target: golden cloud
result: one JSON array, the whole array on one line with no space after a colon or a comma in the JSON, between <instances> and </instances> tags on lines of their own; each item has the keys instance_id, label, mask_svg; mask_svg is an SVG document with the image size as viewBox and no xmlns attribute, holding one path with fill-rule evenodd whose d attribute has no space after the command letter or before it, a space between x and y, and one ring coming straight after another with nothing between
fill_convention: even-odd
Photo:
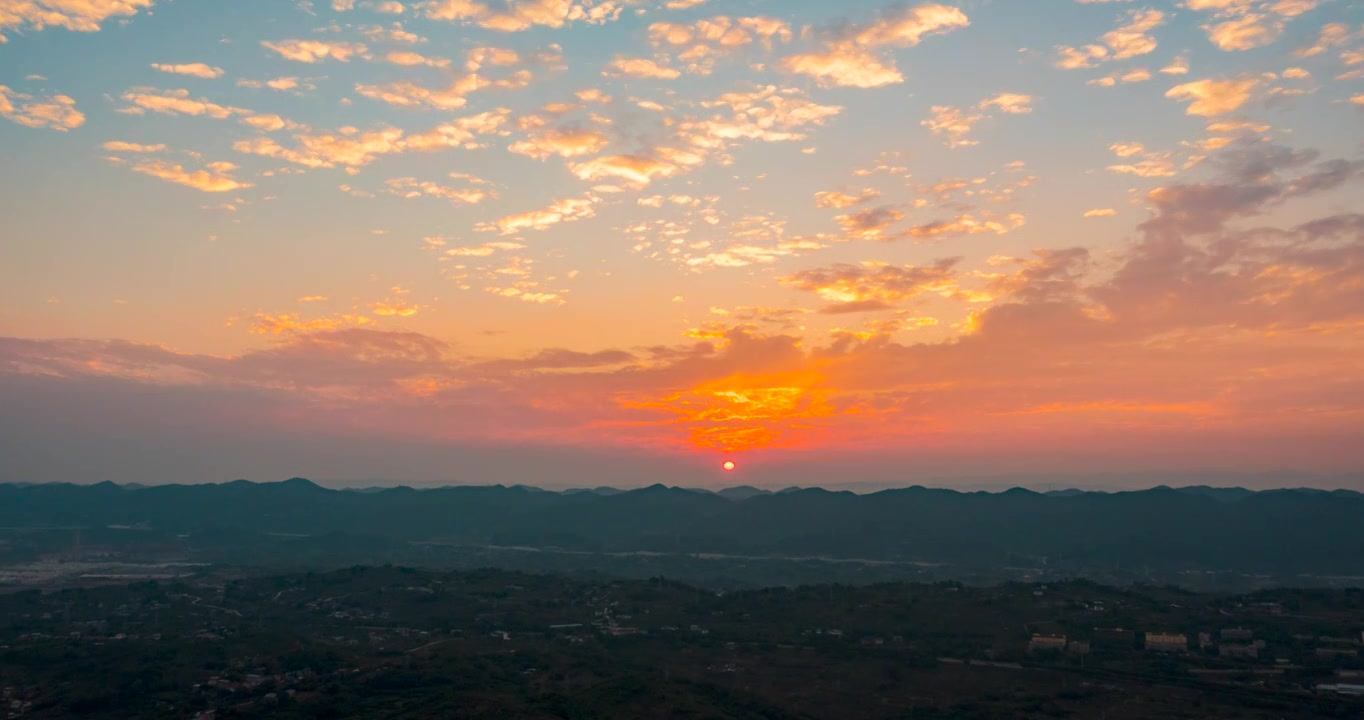
<instances>
[{"instance_id":1,"label":"golden cloud","mask_svg":"<svg viewBox=\"0 0 1364 720\"><path fill-rule=\"evenodd\" d=\"M787 56L778 61L777 67L786 72L814 77L822 85L870 88L903 82L904 78L892 61L879 59L867 49L885 46L911 47L919 44L924 37L946 33L969 25L969 19L960 9L936 3L925 3L856 27L827 43L822 51Z\"/></svg>"},{"instance_id":2,"label":"golden cloud","mask_svg":"<svg viewBox=\"0 0 1364 720\"><path fill-rule=\"evenodd\" d=\"M475 0L433 0L426 4L426 16L431 19L470 22L484 28L504 32L520 32L539 26L558 28L575 21L593 24L599 24L616 20L622 7L612 2L594 3L590 0L525 0L505 5L505 10L494 10L489 4Z\"/></svg>"},{"instance_id":3,"label":"golden cloud","mask_svg":"<svg viewBox=\"0 0 1364 720\"><path fill-rule=\"evenodd\" d=\"M4 0L0 5L0 45L7 41L3 31L15 29L22 30L29 28L38 32L52 26L76 32L97 32L103 22L111 17L126 17L136 15L141 9L151 9L154 0Z\"/></svg>"},{"instance_id":4,"label":"golden cloud","mask_svg":"<svg viewBox=\"0 0 1364 720\"><path fill-rule=\"evenodd\" d=\"M540 160L546 159L551 156L572 157L596 153L603 149L610 142L606 136L594 130L580 129L551 129L510 145L507 149L512 152L525 155Z\"/></svg>"},{"instance_id":5,"label":"golden cloud","mask_svg":"<svg viewBox=\"0 0 1364 720\"><path fill-rule=\"evenodd\" d=\"M928 128L934 135L941 136L949 147L954 148L978 145L977 141L967 139L966 135L970 132L974 124L983 118L983 115L973 114L959 108L948 106L931 106L931 118L921 121L921 125Z\"/></svg>"},{"instance_id":6,"label":"golden cloud","mask_svg":"<svg viewBox=\"0 0 1364 720\"><path fill-rule=\"evenodd\" d=\"M134 112L139 113L144 110L165 114L181 114L223 119L238 115L251 115L251 111L241 108L225 106L203 99L192 99L187 89L158 90L154 88L133 88L123 94L121 99L132 104Z\"/></svg>"},{"instance_id":7,"label":"golden cloud","mask_svg":"<svg viewBox=\"0 0 1364 720\"><path fill-rule=\"evenodd\" d=\"M542 230L559 223L594 217L596 200L590 196L582 198L568 198L555 201L545 208L507 216L492 223L479 226L480 230L496 230L505 235L512 234L525 230Z\"/></svg>"},{"instance_id":8,"label":"golden cloud","mask_svg":"<svg viewBox=\"0 0 1364 720\"><path fill-rule=\"evenodd\" d=\"M674 163L637 155L611 155L602 156L580 163L570 165L571 172L582 180L592 181L601 180L620 180L632 185L641 187L646 186L655 178L672 176L680 171L680 167Z\"/></svg>"},{"instance_id":9,"label":"golden cloud","mask_svg":"<svg viewBox=\"0 0 1364 720\"><path fill-rule=\"evenodd\" d=\"M602 74L606 76L623 76L636 78L673 79L680 77L680 72L672 68L662 66L653 60L645 58L636 58L616 57L607 67Z\"/></svg>"},{"instance_id":10,"label":"golden cloud","mask_svg":"<svg viewBox=\"0 0 1364 720\"><path fill-rule=\"evenodd\" d=\"M1003 93L981 102L978 107L983 110L995 107L1008 114L1026 114L1032 112L1031 104L1033 100L1032 96L1014 93Z\"/></svg>"},{"instance_id":11,"label":"golden cloud","mask_svg":"<svg viewBox=\"0 0 1364 720\"><path fill-rule=\"evenodd\" d=\"M85 123L85 115L77 110L75 100L65 95L55 95L43 98L38 98L14 91L6 86L0 85L0 116L22 125L33 128L45 128L63 132L79 127Z\"/></svg>"},{"instance_id":12,"label":"golden cloud","mask_svg":"<svg viewBox=\"0 0 1364 720\"><path fill-rule=\"evenodd\" d=\"M879 191L871 188L865 188L856 195L852 195L839 191L823 191L815 193L815 202L817 208L833 208L842 209L867 202L880 196Z\"/></svg>"},{"instance_id":13,"label":"golden cloud","mask_svg":"<svg viewBox=\"0 0 1364 720\"><path fill-rule=\"evenodd\" d=\"M441 68L450 67L451 61L447 58L431 58L415 52L407 51L390 51L383 56L388 63L403 66L423 66Z\"/></svg>"},{"instance_id":14,"label":"golden cloud","mask_svg":"<svg viewBox=\"0 0 1364 720\"><path fill-rule=\"evenodd\" d=\"M152 63L151 67L160 71L168 73L186 75L207 79L215 79L222 76L225 72L222 68L213 67L203 63L171 64Z\"/></svg>"},{"instance_id":15,"label":"golden cloud","mask_svg":"<svg viewBox=\"0 0 1364 720\"><path fill-rule=\"evenodd\" d=\"M252 183L239 181L231 177L230 173L239 167L227 161L212 162L205 165L203 170L186 171L181 165L159 160L141 162L131 167L133 171L210 193L230 192L235 190L253 187Z\"/></svg>"},{"instance_id":16,"label":"golden cloud","mask_svg":"<svg viewBox=\"0 0 1364 720\"><path fill-rule=\"evenodd\" d=\"M101 146L106 150L112 152L153 153L165 151L167 147L165 144L158 144L150 145L118 141L107 141Z\"/></svg>"},{"instance_id":17,"label":"golden cloud","mask_svg":"<svg viewBox=\"0 0 1364 720\"><path fill-rule=\"evenodd\" d=\"M1229 113L1238 109L1250 100L1252 92L1259 86L1260 82L1255 76L1229 79L1205 79L1179 85L1168 90L1165 97L1179 101L1189 101L1191 105L1186 109L1187 114L1208 117Z\"/></svg>"},{"instance_id":18,"label":"golden cloud","mask_svg":"<svg viewBox=\"0 0 1364 720\"><path fill-rule=\"evenodd\" d=\"M347 42L333 42L298 39L289 39L278 42L262 41L263 46L290 60L306 63L315 63L330 59L347 63L352 56L364 54L368 49L364 44Z\"/></svg>"}]
</instances>

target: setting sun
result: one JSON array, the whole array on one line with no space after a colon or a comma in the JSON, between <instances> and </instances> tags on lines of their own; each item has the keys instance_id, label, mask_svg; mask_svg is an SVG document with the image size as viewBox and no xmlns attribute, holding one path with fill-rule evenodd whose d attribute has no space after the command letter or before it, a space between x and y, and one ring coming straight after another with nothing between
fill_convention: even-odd
<instances>
[{"instance_id":1,"label":"setting sun","mask_svg":"<svg viewBox=\"0 0 1364 720\"><path fill-rule=\"evenodd\" d=\"M732 471L736 469L736 464L732 461L725 461L722 466L725 471Z\"/></svg>"}]
</instances>

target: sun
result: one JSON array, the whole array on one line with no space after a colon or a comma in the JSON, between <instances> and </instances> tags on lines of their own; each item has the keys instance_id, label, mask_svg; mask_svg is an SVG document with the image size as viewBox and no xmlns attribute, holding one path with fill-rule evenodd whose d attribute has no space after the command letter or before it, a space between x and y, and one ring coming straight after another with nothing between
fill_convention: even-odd
<instances>
[{"instance_id":1,"label":"sun","mask_svg":"<svg viewBox=\"0 0 1364 720\"><path fill-rule=\"evenodd\" d=\"M722 465L723 469L727 471L732 471L736 469L736 463L730 460L726 460Z\"/></svg>"}]
</instances>

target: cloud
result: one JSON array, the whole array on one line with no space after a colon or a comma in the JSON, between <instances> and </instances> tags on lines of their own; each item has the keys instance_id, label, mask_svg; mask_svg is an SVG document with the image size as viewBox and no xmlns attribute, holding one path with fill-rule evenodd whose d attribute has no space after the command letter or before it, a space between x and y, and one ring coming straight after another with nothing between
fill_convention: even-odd
<instances>
[{"instance_id":1,"label":"cloud","mask_svg":"<svg viewBox=\"0 0 1364 720\"><path fill-rule=\"evenodd\" d=\"M573 22L599 24L615 20L620 12L620 6L611 2L593 3L588 0L521 0L517 2L481 2L477 0L432 0L426 4L426 15L430 19L468 22L484 28L504 32L521 32L538 26L559 28Z\"/></svg>"},{"instance_id":2,"label":"cloud","mask_svg":"<svg viewBox=\"0 0 1364 720\"><path fill-rule=\"evenodd\" d=\"M293 146L287 146L272 138L262 137L239 140L233 144L233 149L239 152L274 158L309 168L345 167L352 170L367 165L378 157L406 152L427 152L468 145L475 142L480 134L501 133L510 111L506 109L497 109L443 123L423 132L407 135L400 129L391 127L365 131L349 126L332 131L315 131L301 128L292 135Z\"/></svg>"},{"instance_id":3,"label":"cloud","mask_svg":"<svg viewBox=\"0 0 1364 720\"><path fill-rule=\"evenodd\" d=\"M222 76L225 72L222 68L214 67L201 63L177 64L168 64L152 63L151 67L162 72L192 76L207 79L215 79Z\"/></svg>"},{"instance_id":4,"label":"cloud","mask_svg":"<svg viewBox=\"0 0 1364 720\"><path fill-rule=\"evenodd\" d=\"M1225 51L1239 51L1252 49L1270 44L1276 40L1283 31L1283 23L1261 14L1246 14L1237 18L1218 23L1203 26L1207 33L1210 41L1218 48Z\"/></svg>"},{"instance_id":5,"label":"cloud","mask_svg":"<svg viewBox=\"0 0 1364 720\"><path fill-rule=\"evenodd\" d=\"M133 171L209 193L220 193L253 187L253 184L236 180L229 175L239 167L232 163L223 161L207 163L203 169L188 171L178 164L159 160L151 160L137 163L131 167Z\"/></svg>"},{"instance_id":6,"label":"cloud","mask_svg":"<svg viewBox=\"0 0 1364 720\"><path fill-rule=\"evenodd\" d=\"M402 152L405 146L402 141L403 131L394 128L367 132L303 133L293 135L297 145L291 148L283 146L271 138L262 137L240 140L233 144L233 149L239 152L270 157L312 168L326 168L338 166L359 167L366 165L378 156Z\"/></svg>"},{"instance_id":7,"label":"cloud","mask_svg":"<svg viewBox=\"0 0 1364 720\"><path fill-rule=\"evenodd\" d=\"M261 45L277 53L287 59L304 63L316 63L331 59L347 63L352 56L364 54L368 49L364 44L348 42L332 42L298 39L288 39L278 42L262 41Z\"/></svg>"},{"instance_id":8,"label":"cloud","mask_svg":"<svg viewBox=\"0 0 1364 720\"><path fill-rule=\"evenodd\" d=\"M1033 100L1032 96L1013 93L1003 93L994 97L981 102L978 107L983 110L995 107L1008 114L1026 114L1032 112L1031 104Z\"/></svg>"},{"instance_id":9,"label":"cloud","mask_svg":"<svg viewBox=\"0 0 1364 720\"><path fill-rule=\"evenodd\" d=\"M962 259L954 257L937 260L932 265L916 266L897 266L876 262L857 265L841 264L793 273L778 279L782 286L813 293L834 305L821 311L827 313L861 312L882 309L928 294L950 294L956 290L957 266Z\"/></svg>"},{"instance_id":10,"label":"cloud","mask_svg":"<svg viewBox=\"0 0 1364 720\"><path fill-rule=\"evenodd\" d=\"M1064 69L1081 69L1094 67L1109 56L1109 51L1105 46L1091 44L1079 48L1063 46L1057 48L1058 57L1055 63L1056 67Z\"/></svg>"},{"instance_id":11,"label":"cloud","mask_svg":"<svg viewBox=\"0 0 1364 720\"><path fill-rule=\"evenodd\" d=\"M497 241L475 246L467 246L451 248L444 251L445 255L451 257L488 257L500 252L522 249L526 246L517 242Z\"/></svg>"},{"instance_id":12,"label":"cloud","mask_svg":"<svg viewBox=\"0 0 1364 720\"><path fill-rule=\"evenodd\" d=\"M377 26L365 26L361 28L361 33L365 38L374 42L384 42L410 44L418 44L427 42L426 38L405 30L400 22L393 22L389 27Z\"/></svg>"},{"instance_id":13,"label":"cloud","mask_svg":"<svg viewBox=\"0 0 1364 720\"><path fill-rule=\"evenodd\" d=\"M421 181L411 177L401 177L386 180L385 185L393 192L407 198L436 197L448 200L454 205L476 204L496 196L493 192L481 187L452 187L429 181ZM484 181L474 178L473 183L486 185L488 181Z\"/></svg>"},{"instance_id":14,"label":"cloud","mask_svg":"<svg viewBox=\"0 0 1364 720\"><path fill-rule=\"evenodd\" d=\"M1186 109L1187 114L1210 117L1235 111L1249 101L1252 93L1261 84L1257 77L1242 77L1225 79L1205 79L1179 85L1168 90L1165 97L1179 101L1189 101L1191 105Z\"/></svg>"},{"instance_id":15,"label":"cloud","mask_svg":"<svg viewBox=\"0 0 1364 720\"><path fill-rule=\"evenodd\" d=\"M153 6L153 0L1 0L0 5L0 44L5 43L5 30L23 31L27 29L38 31L51 27L57 27L76 32L97 32L104 21L112 17L129 17Z\"/></svg>"},{"instance_id":16,"label":"cloud","mask_svg":"<svg viewBox=\"0 0 1364 720\"><path fill-rule=\"evenodd\" d=\"M1091 68L1102 62L1122 60L1147 54L1155 50L1159 44L1149 33L1163 24L1166 16L1161 11L1150 9L1128 11L1128 23L1104 34L1101 39L1104 45L1090 44L1079 47L1057 46L1056 67L1064 69L1076 69Z\"/></svg>"},{"instance_id":17,"label":"cloud","mask_svg":"<svg viewBox=\"0 0 1364 720\"><path fill-rule=\"evenodd\" d=\"M618 180L637 187L647 186L654 178L669 177L678 173L682 169L677 165L663 160L637 155L609 155L570 165L571 172L579 178L586 181L609 180Z\"/></svg>"},{"instance_id":18,"label":"cloud","mask_svg":"<svg viewBox=\"0 0 1364 720\"><path fill-rule=\"evenodd\" d=\"M479 136L492 134L505 135L507 131L503 129L511 111L503 107L474 115L461 117L438 125L426 131L407 136L403 143L404 148L415 151L432 151L450 147L470 146L476 144Z\"/></svg>"},{"instance_id":19,"label":"cloud","mask_svg":"<svg viewBox=\"0 0 1364 720\"><path fill-rule=\"evenodd\" d=\"M872 88L904 82L904 76L891 64L886 64L855 46L839 44L820 52L794 55L779 60L778 67L786 72L814 77L824 86L842 86L864 88Z\"/></svg>"},{"instance_id":20,"label":"cloud","mask_svg":"<svg viewBox=\"0 0 1364 720\"><path fill-rule=\"evenodd\" d=\"M756 42L765 50L771 51L776 43L789 43L793 37L792 29L786 21L774 17L762 16L738 17L715 16L695 21L690 25L671 22L655 22L648 26L649 39L661 52L657 55L675 58L686 73L705 75L712 74L716 61L737 55Z\"/></svg>"},{"instance_id":21,"label":"cloud","mask_svg":"<svg viewBox=\"0 0 1364 720\"><path fill-rule=\"evenodd\" d=\"M1096 208L1084 212L1083 217L1088 218L1092 218L1111 217L1117 214L1115 209L1110 208Z\"/></svg>"},{"instance_id":22,"label":"cloud","mask_svg":"<svg viewBox=\"0 0 1364 720\"><path fill-rule=\"evenodd\" d=\"M286 91L298 88L300 85L299 79L295 77L280 77L263 81L244 79L237 80L236 84L241 87L256 88L267 88L279 91Z\"/></svg>"},{"instance_id":23,"label":"cloud","mask_svg":"<svg viewBox=\"0 0 1364 720\"><path fill-rule=\"evenodd\" d=\"M931 117L920 122L921 125L928 128L932 134L943 138L948 147L955 148L972 146L978 144L976 140L970 140L965 137L972 129L975 123L981 120L984 116L954 107L948 106L931 106Z\"/></svg>"},{"instance_id":24,"label":"cloud","mask_svg":"<svg viewBox=\"0 0 1364 720\"><path fill-rule=\"evenodd\" d=\"M699 104L705 109L728 109L729 116L719 115L677 123L675 132L681 142L696 152L723 151L733 143L743 140L770 142L791 142L805 139L807 128L822 126L827 120L840 114L844 108L836 105L821 105L810 100L799 90L769 85L749 91L728 92ZM682 165L697 165L704 159L700 156L687 157L690 153L682 151L670 159Z\"/></svg>"},{"instance_id":25,"label":"cloud","mask_svg":"<svg viewBox=\"0 0 1364 720\"><path fill-rule=\"evenodd\" d=\"M1145 69L1139 68L1132 70L1120 73L1115 72L1107 76L1092 79L1087 81L1086 84L1107 87L1111 87L1119 83L1126 83L1143 82L1151 79L1151 74Z\"/></svg>"},{"instance_id":26,"label":"cloud","mask_svg":"<svg viewBox=\"0 0 1364 720\"><path fill-rule=\"evenodd\" d=\"M815 202L817 208L836 208L841 209L864 203L879 197L879 191L871 188L861 190L858 195L852 195L839 191L823 191L815 193Z\"/></svg>"},{"instance_id":27,"label":"cloud","mask_svg":"<svg viewBox=\"0 0 1364 720\"><path fill-rule=\"evenodd\" d=\"M1171 177L1177 174L1173 163L1167 159L1153 158L1130 164L1119 164L1108 166L1109 171L1121 174L1130 174L1148 178L1155 177Z\"/></svg>"},{"instance_id":28,"label":"cloud","mask_svg":"<svg viewBox=\"0 0 1364 720\"><path fill-rule=\"evenodd\" d=\"M636 78L673 79L680 77L680 72L674 69L661 66L651 59L616 57L607 67L602 74L606 76L623 76Z\"/></svg>"},{"instance_id":29,"label":"cloud","mask_svg":"<svg viewBox=\"0 0 1364 720\"><path fill-rule=\"evenodd\" d=\"M887 206L868 208L852 213L834 217L849 238L871 240L888 240L887 229L904 217L904 213L897 209Z\"/></svg>"},{"instance_id":30,"label":"cloud","mask_svg":"<svg viewBox=\"0 0 1364 720\"><path fill-rule=\"evenodd\" d=\"M567 198L555 201L544 208L507 216L477 229L496 230L505 236L528 230L543 230L562 222L570 222L595 216L596 199L589 196L580 198Z\"/></svg>"},{"instance_id":31,"label":"cloud","mask_svg":"<svg viewBox=\"0 0 1364 720\"><path fill-rule=\"evenodd\" d=\"M1010 213L999 219L988 216L977 217L971 214L963 213L950 220L940 220L913 226L904 232L905 236L921 240L929 240L947 237L988 233L1002 235L1023 226L1026 222L1025 216L1019 213Z\"/></svg>"},{"instance_id":32,"label":"cloud","mask_svg":"<svg viewBox=\"0 0 1364 720\"><path fill-rule=\"evenodd\" d=\"M1143 153L1145 149L1143 145L1139 143L1114 143L1108 147L1116 155L1123 158L1130 157Z\"/></svg>"},{"instance_id":33,"label":"cloud","mask_svg":"<svg viewBox=\"0 0 1364 720\"><path fill-rule=\"evenodd\" d=\"M1211 11L1215 21L1202 25L1211 43L1225 51L1241 51L1269 45L1278 39L1285 27L1285 19L1304 14L1318 5L1320 0L1190 0L1188 7L1193 10Z\"/></svg>"},{"instance_id":34,"label":"cloud","mask_svg":"<svg viewBox=\"0 0 1364 720\"><path fill-rule=\"evenodd\" d=\"M925 3L885 15L877 20L851 27L828 40L821 51L788 56L778 61L777 67L786 72L811 76L822 85L870 88L903 82L904 78L892 60L878 58L867 49L881 47L912 47L918 45L926 36L943 34L969 25L969 19L960 9L936 3Z\"/></svg>"},{"instance_id":35,"label":"cloud","mask_svg":"<svg viewBox=\"0 0 1364 720\"><path fill-rule=\"evenodd\" d=\"M597 153L609 144L609 139L603 134L594 130L566 128L567 129L552 129L537 133L524 140L513 143L508 148L511 152L525 155L540 160L544 160L551 156L572 157Z\"/></svg>"},{"instance_id":36,"label":"cloud","mask_svg":"<svg viewBox=\"0 0 1364 720\"><path fill-rule=\"evenodd\" d=\"M517 52L509 49L494 47L476 47L466 53L466 69L471 72L476 72L488 65L501 67L512 66L519 64L524 61Z\"/></svg>"},{"instance_id":37,"label":"cloud","mask_svg":"<svg viewBox=\"0 0 1364 720\"><path fill-rule=\"evenodd\" d=\"M1148 33L1164 24L1164 13L1158 10L1146 9L1129 11L1130 23L1120 27L1103 35L1102 40L1112 51L1111 60L1122 60L1152 52L1157 46L1157 42Z\"/></svg>"},{"instance_id":38,"label":"cloud","mask_svg":"<svg viewBox=\"0 0 1364 720\"><path fill-rule=\"evenodd\" d=\"M441 110L462 109L467 103L467 96L477 91L485 89L516 89L528 86L533 77L529 70L521 69L505 78L492 79L473 73L462 76L443 88L429 88L407 81L400 81L379 85L357 84L354 89L361 96L400 107L417 108L425 106Z\"/></svg>"},{"instance_id":39,"label":"cloud","mask_svg":"<svg viewBox=\"0 0 1364 720\"><path fill-rule=\"evenodd\" d=\"M56 95L40 98L17 92L6 86L0 84L0 116L19 124L33 128L44 128L64 132L82 126L85 121L85 115L76 109L75 100L66 95Z\"/></svg>"},{"instance_id":40,"label":"cloud","mask_svg":"<svg viewBox=\"0 0 1364 720\"><path fill-rule=\"evenodd\" d=\"M1186 75L1189 71L1189 67L1186 59L1183 55L1175 57L1167 66L1160 69L1159 73L1170 75Z\"/></svg>"},{"instance_id":41,"label":"cloud","mask_svg":"<svg viewBox=\"0 0 1364 720\"><path fill-rule=\"evenodd\" d=\"M251 111L241 108L223 106L207 100L191 98L188 89L159 90L155 88L139 87L130 89L121 96L123 100L134 105L132 109L138 112L145 110L165 114L180 114L210 117L216 119L224 119L237 115L250 115Z\"/></svg>"},{"instance_id":42,"label":"cloud","mask_svg":"<svg viewBox=\"0 0 1364 720\"><path fill-rule=\"evenodd\" d=\"M1293 53L1295 57L1303 58L1316 56L1326 52L1333 48L1349 42L1352 38L1357 36L1346 23L1327 23L1321 27L1313 44L1299 49Z\"/></svg>"},{"instance_id":43,"label":"cloud","mask_svg":"<svg viewBox=\"0 0 1364 720\"><path fill-rule=\"evenodd\" d=\"M164 144L158 144L150 145L118 141L107 141L101 146L106 150L112 152L152 153L163 152L168 147Z\"/></svg>"},{"instance_id":44,"label":"cloud","mask_svg":"<svg viewBox=\"0 0 1364 720\"><path fill-rule=\"evenodd\" d=\"M372 314L383 317L410 317L416 315L419 311L418 307L408 305L401 301L386 300L384 301L372 303L370 306Z\"/></svg>"},{"instance_id":45,"label":"cloud","mask_svg":"<svg viewBox=\"0 0 1364 720\"><path fill-rule=\"evenodd\" d=\"M402 66L422 66L442 68L450 66L451 62L448 58L433 58L409 51L390 51L384 55L385 62Z\"/></svg>"}]
</instances>

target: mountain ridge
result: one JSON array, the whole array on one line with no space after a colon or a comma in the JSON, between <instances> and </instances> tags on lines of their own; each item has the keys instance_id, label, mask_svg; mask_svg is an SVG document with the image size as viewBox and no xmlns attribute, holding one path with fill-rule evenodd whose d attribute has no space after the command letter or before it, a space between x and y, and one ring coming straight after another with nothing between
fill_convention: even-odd
<instances>
[{"instance_id":1,"label":"mountain ridge","mask_svg":"<svg viewBox=\"0 0 1364 720\"><path fill-rule=\"evenodd\" d=\"M594 553L687 553L747 556L855 558L903 562L1088 568L1150 566L1177 572L1220 571L1364 575L1364 495L1347 491L1168 488L1121 492L1040 493L1019 487L996 493L911 486L864 494L815 487L774 492L743 488L704 492L659 484L631 490L560 492L522 486L395 487L361 492L325 488L300 477L277 483L236 482L127 488L106 482L93 485L0 485L0 528L33 528L137 526L191 539L213 527L246 536L315 536L339 533L377 537L399 543L432 542L473 547L530 547Z\"/></svg>"}]
</instances>

